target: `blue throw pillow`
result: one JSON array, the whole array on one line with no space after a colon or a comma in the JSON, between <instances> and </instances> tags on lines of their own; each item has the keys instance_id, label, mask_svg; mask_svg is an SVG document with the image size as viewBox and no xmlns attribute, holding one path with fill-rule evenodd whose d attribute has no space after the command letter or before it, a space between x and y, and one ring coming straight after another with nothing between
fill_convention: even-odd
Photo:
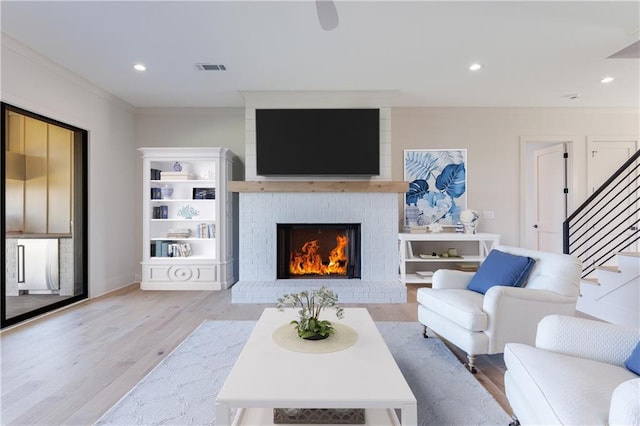
<instances>
[{"instance_id":1,"label":"blue throw pillow","mask_svg":"<svg viewBox=\"0 0 640 426\"><path fill-rule=\"evenodd\" d=\"M635 348L629 357L625 362L625 367L636 374L640 376L640 343L639 341Z\"/></svg>"},{"instance_id":2,"label":"blue throw pillow","mask_svg":"<svg viewBox=\"0 0 640 426\"><path fill-rule=\"evenodd\" d=\"M535 263L535 260L529 257L510 254L493 249L480 266L467 287L467 289L484 294L490 288L494 286L509 286L518 287L524 284L528 275Z\"/></svg>"}]
</instances>

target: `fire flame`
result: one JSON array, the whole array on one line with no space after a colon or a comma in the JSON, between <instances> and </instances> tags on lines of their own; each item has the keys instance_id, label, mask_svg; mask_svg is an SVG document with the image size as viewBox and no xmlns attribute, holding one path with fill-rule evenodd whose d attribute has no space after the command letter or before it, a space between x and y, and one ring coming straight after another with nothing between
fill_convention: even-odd
<instances>
[{"instance_id":1,"label":"fire flame","mask_svg":"<svg viewBox=\"0 0 640 426\"><path fill-rule=\"evenodd\" d=\"M301 253L294 251L290 254L289 273L292 275L323 275L332 274L347 275L347 259L345 251L348 241L348 237L339 234L336 239L337 246L330 251L328 264L324 264L321 255L317 253L319 249L318 240L309 241L302 246Z\"/></svg>"}]
</instances>

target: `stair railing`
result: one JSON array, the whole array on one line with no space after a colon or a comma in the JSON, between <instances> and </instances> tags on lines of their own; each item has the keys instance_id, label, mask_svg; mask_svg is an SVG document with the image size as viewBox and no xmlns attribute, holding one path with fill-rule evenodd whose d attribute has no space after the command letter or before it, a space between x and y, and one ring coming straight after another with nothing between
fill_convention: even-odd
<instances>
[{"instance_id":1,"label":"stair railing","mask_svg":"<svg viewBox=\"0 0 640 426\"><path fill-rule=\"evenodd\" d=\"M582 278L591 278L597 266L605 265L617 253L633 247L640 238L640 186L638 185L640 161L640 150L633 155L615 172L581 205L563 222L563 249L564 253L576 255L583 263Z\"/></svg>"}]
</instances>

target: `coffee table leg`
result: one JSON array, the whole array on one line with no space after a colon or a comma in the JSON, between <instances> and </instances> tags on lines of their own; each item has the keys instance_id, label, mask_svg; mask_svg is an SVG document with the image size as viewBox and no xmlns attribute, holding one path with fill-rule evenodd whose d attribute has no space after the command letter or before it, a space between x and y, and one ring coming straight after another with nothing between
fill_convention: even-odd
<instances>
[{"instance_id":1,"label":"coffee table leg","mask_svg":"<svg viewBox=\"0 0 640 426\"><path fill-rule=\"evenodd\" d=\"M221 426L231 426L231 412L230 408L226 403L216 402L216 425Z\"/></svg>"},{"instance_id":2,"label":"coffee table leg","mask_svg":"<svg viewBox=\"0 0 640 426\"><path fill-rule=\"evenodd\" d=\"M405 404L401 409L401 417L403 426L417 426L417 404Z\"/></svg>"}]
</instances>

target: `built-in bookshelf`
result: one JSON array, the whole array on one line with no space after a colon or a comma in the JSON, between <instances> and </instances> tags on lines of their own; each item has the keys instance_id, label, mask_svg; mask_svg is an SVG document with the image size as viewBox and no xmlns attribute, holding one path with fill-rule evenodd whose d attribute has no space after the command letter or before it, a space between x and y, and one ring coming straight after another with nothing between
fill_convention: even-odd
<instances>
[{"instance_id":1,"label":"built-in bookshelf","mask_svg":"<svg viewBox=\"0 0 640 426\"><path fill-rule=\"evenodd\" d=\"M146 290L216 290L228 288L235 282L232 237L232 201L226 185L231 176L233 153L225 148L139 148L143 155L143 252L141 289Z\"/></svg>"}]
</instances>

